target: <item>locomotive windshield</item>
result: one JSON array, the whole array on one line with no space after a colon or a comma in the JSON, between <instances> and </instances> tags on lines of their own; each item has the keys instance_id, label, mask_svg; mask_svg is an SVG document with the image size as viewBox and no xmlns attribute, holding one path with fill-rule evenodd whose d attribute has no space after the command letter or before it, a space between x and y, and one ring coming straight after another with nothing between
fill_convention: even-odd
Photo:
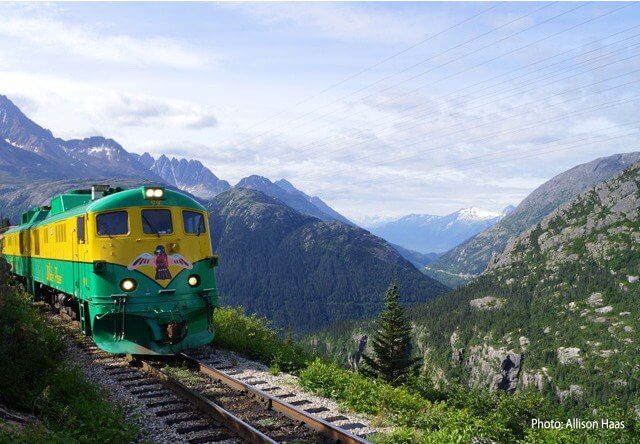
<instances>
[{"instance_id":1,"label":"locomotive windshield","mask_svg":"<svg viewBox=\"0 0 640 444\"><path fill-rule=\"evenodd\" d=\"M197 234L197 235L205 233L205 229L204 218L202 214L197 212L184 210L183 213L183 221L185 233L190 234Z\"/></svg>"},{"instance_id":2,"label":"locomotive windshield","mask_svg":"<svg viewBox=\"0 0 640 444\"><path fill-rule=\"evenodd\" d=\"M126 211L115 211L117 212L104 213L97 215L97 231L99 236L123 235L129 233L129 228L128 215Z\"/></svg>"},{"instance_id":3,"label":"locomotive windshield","mask_svg":"<svg viewBox=\"0 0 640 444\"><path fill-rule=\"evenodd\" d=\"M173 228L171 214L170 210L164 209L149 209L145 210L142 210L142 220L143 232L146 234L154 234L158 235L163 234L169 234L173 233Z\"/></svg>"}]
</instances>

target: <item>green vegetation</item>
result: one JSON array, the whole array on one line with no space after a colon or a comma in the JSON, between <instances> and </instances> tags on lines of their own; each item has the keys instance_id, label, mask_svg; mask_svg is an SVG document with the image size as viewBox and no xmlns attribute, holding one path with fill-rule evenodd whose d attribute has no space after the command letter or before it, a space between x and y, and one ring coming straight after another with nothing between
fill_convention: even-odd
<instances>
[{"instance_id":1,"label":"green vegetation","mask_svg":"<svg viewBox=\"0 0 640 444\"><path fill-rule=\"evenodd\" d=\"M375 331L372 338L373 357L362 355L365 364L360 371L370 376L381 378L390 383L396 385L404 382L415 372L419 359L412 356L411 332L411 326L408 319L399 303L398 287L394 284L387 291L385 297L386 301L384 310L380 314L375 326Z\"/></svg>"},{"instance_id":2,"label":"green vegetation","mask_svg":"<svg viewBox=\"0 0 640 444\"><path fill-rule=\"evenodd\" d=\"M508 394L501 391L474 390L455 383L444 386L435 384L433 378L433 367L430 362L424 363L419 374L408 378L401 386L394 386L384 381L349 371L337 364L311 354L270 328L268 321L255 316L246 316L241 309L223 308L216 311L216 322L218 338L216 345L242 353L272 366L279 356L299 356L304 357L290 362L290 368L299 375L301 388L338 401L345 409L368 415L376 425L392 427L389 433L374 437L374 441L382 443L465 443L477 438L476 442L481 442L560 443L596 444L605 442L634 443L640 438L636 413L613 399L605 407L597 403L587 409L580 418L586 420L624 421L625 430L538 430L530 427L532 418L559 420L564 423L573 414L537 391L529 390Z\"/></svg>"},{"instance_id":3,"label":"green vegetation","mask_svg":"<svg viewBox=\"0 0 640 444\"><path fill-rule=\"evenodd\" d=\"M55 442L66 443L103 442L122 443L131 442L137 435L136 428L126 422L123 412L105 400L104 393L85 380L78 370L62 363L63 342L59 333L50 327L31 304L29 296L3 284L2 270L0 270L0 357L0 402L10 408L34 414L39 421L30 424L21 432L0 427L0 442Z\"/></svg>"},{"instance_id":4,"label":"green vegetation","mask_svg":"<svg viewBox=\"0 0 640 444\"><path fill-rule=\"evenodd\" d=\"M397 280L403 303L422 302L448 291L446 287L421 273L386 242L365 230L343 223L322 221L299 213L279 201L254 190L238 188L221 193L207 203L206 207L211 213L210 224L212 233L219 233L212 238L213 249L222 259L216 273L222 305L241 306L248 311L268 318L279 328L292 329L297 333L322 328L338 320L348 320L374 318L384 306L384 292L392 280Z\"/></svg>"},{"instance_id":5,"label":"green vegetation","mask_svg":"<svg viewBox=\"0 0 640 444\"><path fill-rule=\"evenodd\" d=\"M302 347L294 343L291 337L283 339L281 334L273 328L271 323L264 318L255 315L247 316L242 308L225 307L214 310L214 324L216 328L216 333L214 343L218 347L239 352L250 358L258 360L270 366L270 371L277 375L280 371L296 373L305 367L314 359L313 355Z\"/></svg>"}]
</instances>

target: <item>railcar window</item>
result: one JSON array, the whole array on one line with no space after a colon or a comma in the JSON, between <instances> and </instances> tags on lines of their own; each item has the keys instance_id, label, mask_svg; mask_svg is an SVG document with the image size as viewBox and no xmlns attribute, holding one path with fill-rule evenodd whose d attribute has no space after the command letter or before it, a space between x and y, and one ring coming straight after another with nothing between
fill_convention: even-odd
<instances>
[{"instance_id":1,"label":"railcar window","mask_svg":"<svg viewBox=\"0 0 640 444\"><path fill-rule=\"evenodd\" d=\"M96 217L97 225L98 235L102 236L123 235L129 233L129 228L128 215L126 211L117 211L113 212L100 214Z\"/></svg>"},{"instance_id":2,"label":"railcar window","mask_svg":"<svg viewBox=\"0 0 640 444\"><path fill-rule=\"evenodd\" d=\"M205 233L205 227L204 218L202 214L197 212L189 211L183 211L183 221L185 233L192 234L200 234Z\"/></svg>"},{"instance_id":3,"label":"railcar window","mask_svg":"<svg viewBox=\"0 0 640 444\"><path fill-rule=\"evenodd\" d=\"M149 209L141 211L143 231L146 234L154 234L158 235L163 234L169 234L173 233L173 229L171 213L168 209Z\"/></svg>"},{"instance_id":4,"label":"railcar window","mask_svg":"<svg viewBox=\"0 0 640 444\"><path fill-rule=\"evenodd\" d=\"M84 243L85 241L85 231L84 216L83 218L82 216L77 218L77 239L79 243Z\"/></svg>"},{"instance_id":5,"label":"railcar window","mask_svg":"<svg viewBox=\"0 0 640 444\"><path fill-rule=\"evenodd\" d=\"M39 256L40 254L40 235L39 230L35 229L37 230L33 230L34 242L34 255Z\"/></svg>"}]
</instances>

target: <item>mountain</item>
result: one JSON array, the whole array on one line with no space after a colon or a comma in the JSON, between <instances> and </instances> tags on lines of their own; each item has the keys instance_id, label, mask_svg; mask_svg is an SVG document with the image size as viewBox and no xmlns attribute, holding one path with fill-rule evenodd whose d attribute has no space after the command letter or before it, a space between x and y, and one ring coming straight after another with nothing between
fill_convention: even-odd
<instances>
[{"instance_id":1,"label":"mountain","mask_svg":"<svg viewBox=\"0 0 640 444\"><path fill-rule=\"evenodd\" d=\"M390 244L399 254L413 264L416 268L421 269L435 260L439 257L439 253L428 253L426 254L411 250L405 248L395 244Z\"/></svg>"},{"instance_id":2,"label":"mountain","mask_svg":"<svg viewBox=\"0 0 640 444\"><path fill-rule=\"evenodd\" d=\"M138 161L151 171L159 176L167 183L181 190L186 191L196 196L207 199L229 189L231 185L226 181L220 179L214 174L198 160L192 160L172 158L162 155L158 159L154 159L149 153L145 153L138 158Z\"/></svg>"},{"instance_id":3,"label":"mountain","mask_svg":"<svg viewBox=\"0 0 640 444\"><path fill-rule=\"evenodd\" d=\"M80 140L65 140L54 137L50 130L42 128L23 114L6 96L0 95L0 137L4 142L0 147L0 173L19 173L26 179L52 179L102 177L137 177L147 179L160 179L138 162L136 158L129 153L113 140L100 137L93 137Z\"/></svg>"},{"instance_id":4,"label":"mountain","mask_svg":"<svg viewBox=\"0 0 640 444\"><path fill-rule=\"evenodd\" d=\"M485 269L493 254L502 253L510 238L517 236L540 221L553 210L582 192L612 177L636 162L640 161L640 152L632 152L600 158L577 166L556 176L536 189L510 214L493 226L444 254L428 266L433 271L442 271L450 275L471 276L478 275Z\"/></svg>"},{"instance_id":5,"label":"mountain","mask_svg":"<svg viewBox=\"0 0 640 444\"><path fill-rule=\"evenodd\" d=\"M389 241L405 248L417 251L422 253L443 252L450 249L496 223L503 218L506 213L493 212L475 207L471 207L443 216L438 216L423 214L412 214L370 228L371 232ZM510 206L505 211L511 211Z\"/></svg>"},{"instance_id":6,"label":"mountain","mask_svg":"<svg viewBox=\"0 0 640 444\"><path fill-rule=\"evenodd\" d=\"M637 406L640 399L640 361L638 332L640 328L640 162L618 175L586 191L564 204L510 242L504 252L493 259L487 271L467 285L426 303L410 307L407 312L412 320L415 345L427 363L429 372L436 380L457 381L472 387L510 392L534 388L570 407L588 408L589 403L606 404L608 398L617 397L626 404ZM362 353L370 349L371 322L339 323L307 337L309 344L356 366Z\"/></svg>"},{"instance_id":7,"label":"mountain","mask_svg":"<svg viewBox=\"0 0 640 444\"><path fill-rule=\"evenodd\" d=\"M628 401L639 399L640 359L637 334L640 322L640 162L616 176L586 191L549 214L540 222L511 241L503 253L493 259L487 272L466 286L415 310L413 316L419 326L417 330L423 348L434 347L433 360L441 365L447 375L462 374L468 384L510 390L533 386L559 399L602 400L614 395Z\"/></svg>"},{"instance_id":8,"label":"mountain","mask_svg":"<svg viewBox=\"0 0 640 444\"><path fill-rule=\"evenodd\" d=\"M250 313L258 313L271 319L279 326L299 331L315 329L341 319L355 319L375 316L382 307L386 288L393 280L399 284L404 303L410 304L428 300L447 291L446 287L422 274L383 240L372 235L368 231L337 221L324 221L294 210L280 201L255 190L236 187L213 198L206 207L211 213L211 230L219 235L213 237L213 248L222 257L217 272L222 304L243 305Z\"/></svg>"},{"instance_id":9,"label":"mountain","mask_svg":"<svg viewBox=\"0 0 640 444\"><path fill-rule=\"evenodd\" d=\"M271 197L279 200L300 213L318 218L324 221L329 221L334 220L353 225L353 223L330 207L318 197L311 197L294 187L291 183L284 179L280 179L274 183L264 177L256 175L252 175L241 180L234 186L237 188L243 188L257 190Z\"/></svg>"}]
</instances>

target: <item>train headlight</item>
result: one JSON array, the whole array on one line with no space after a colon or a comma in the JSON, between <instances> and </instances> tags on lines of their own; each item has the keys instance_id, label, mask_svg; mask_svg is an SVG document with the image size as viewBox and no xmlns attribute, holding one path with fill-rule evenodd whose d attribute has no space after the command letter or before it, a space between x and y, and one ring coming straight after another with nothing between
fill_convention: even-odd
<instances>
[{"instance_id":1,"label":"train headlight","mask_svg":"<svg viewBox=\"0 0 640 444\"><path fill-rule=\"evenodd\" d=\"M134 291L137 287L137 283L134 279L126 278L121 281L120 286L120 287L123 291L128 292Z\"/></svg>"},{"instance_id":2,"label":"train headlight","mask_svg":"<svg viewBox=\"0 0 640 444\"><path fill-rule=\"evenodd\" d=\"M164 188L160 187L146 187L144 190L144 195L146 199L155 200L159 200L164 198L165 192Z\"/></svg>"},{"instance_id":3,"label":"train headlight","mask_svg":"<svg viewBox=\"0 0 640 444\"><path fill-rule=\"evenodd\" d=\"M200 285L200 277L197 275L191 275L190 277L189 275L188 282L189 286L194 287L196 287Z\"/></svg>"}]
</instances>

